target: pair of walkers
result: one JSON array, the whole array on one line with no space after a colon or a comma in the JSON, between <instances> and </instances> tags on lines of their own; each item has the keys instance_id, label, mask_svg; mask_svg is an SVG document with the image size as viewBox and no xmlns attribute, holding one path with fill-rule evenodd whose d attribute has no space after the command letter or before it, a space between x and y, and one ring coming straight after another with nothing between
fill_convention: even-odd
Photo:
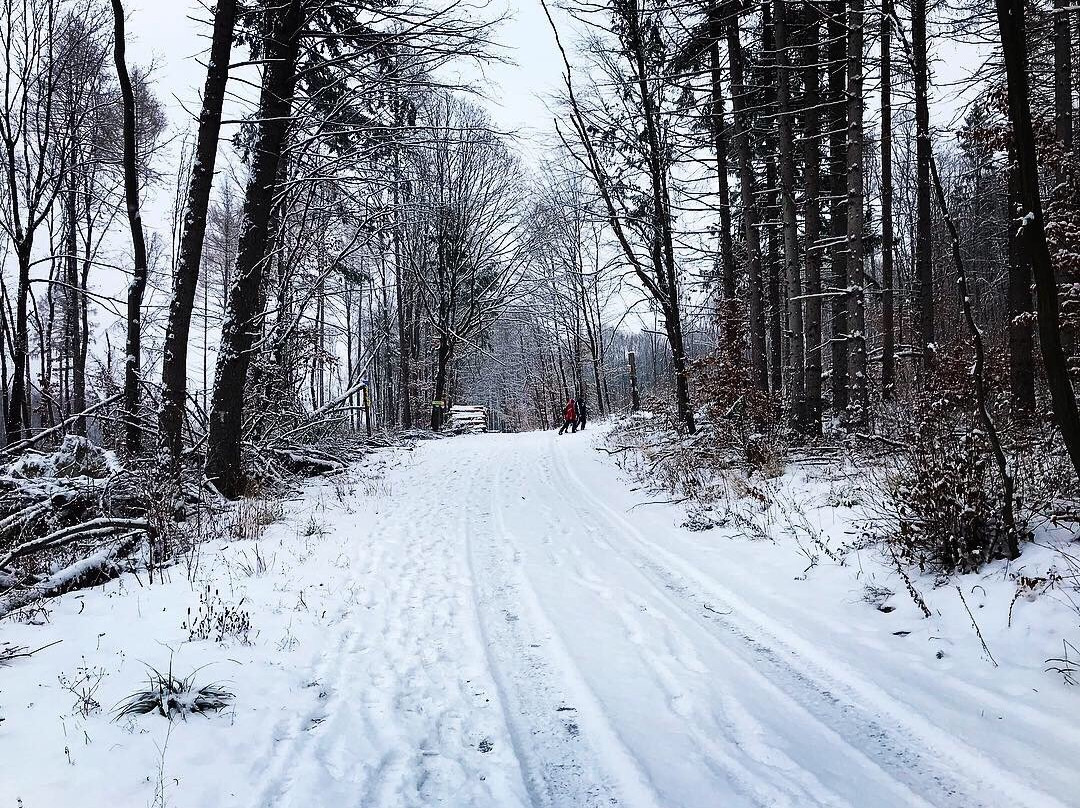
<instances>
[{"instance_id":1,"label":"pair of walkers","mask_svg":"<svg viewBox=\"0 0 1080 808\"><path fill-rule=\"evenodd\" d=\"M583 398L580 402L572 397L568 399L563 412L564 422L559 431L560 435L564 434L569 427L574 434L579 427L584 431L587 420L587 407Z\"/></svg>"}]
</instances>

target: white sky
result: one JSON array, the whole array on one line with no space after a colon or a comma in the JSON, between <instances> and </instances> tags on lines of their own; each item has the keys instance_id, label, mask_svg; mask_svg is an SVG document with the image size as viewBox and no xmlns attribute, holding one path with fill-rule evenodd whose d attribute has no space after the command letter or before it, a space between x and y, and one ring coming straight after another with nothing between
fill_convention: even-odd
<instances>
[{"instance_id":1,"label":"white sky","mask_svg":"<svg viewBox=\"0 0 1080 808\"><path fill-rule=\"evenodd\" d=\"M546 132L551 132L551 116L543 100L561 85L561 62L539 0L503 0L504 6L493 5L489 13L495 17L503 7L510 16L497 30L494 38L506 48L501 55L511 63L491 63L479 78L485 104L499 128L519 135L519 149L526 155L536 155ZM132 64L154 64L154 86L159 99L167 106L174 135L194 134L194 118L198 115L200 94L205 75L205 53L209 46L209 14L197 0L126 0L129 59ZM159 187L144 213L148 225L168 235L170 189ZM160 165L160 170L167 176L175 175L175 165ZM235 86L231 91L241 93L243 86ZM222 136L229 137L233 130L225 129Z\"/></svg>"}]
</instances>

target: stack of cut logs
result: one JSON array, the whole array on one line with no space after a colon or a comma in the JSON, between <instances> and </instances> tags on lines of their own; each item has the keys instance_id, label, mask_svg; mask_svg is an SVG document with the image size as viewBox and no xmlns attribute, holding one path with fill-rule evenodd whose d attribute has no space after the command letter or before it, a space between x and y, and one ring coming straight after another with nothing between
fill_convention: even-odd
<instances>
[{"instance_id":1,"label":"stack of cut logs","mask_svg":"<svg viewBox=\"0 0 1080 808\"><path fill-rule=\"evenodd\" d=\"M480 406L458 405L450 407L448 430L455 434L467 434L482 433L487 431L487 418L486 409Z\"/></svg>"}]
</instances>

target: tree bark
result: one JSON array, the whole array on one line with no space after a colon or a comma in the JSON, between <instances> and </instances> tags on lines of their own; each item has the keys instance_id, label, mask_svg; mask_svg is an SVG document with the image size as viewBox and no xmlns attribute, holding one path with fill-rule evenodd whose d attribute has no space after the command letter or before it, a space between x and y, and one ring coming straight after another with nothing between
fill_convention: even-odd
<instances>
[{"instance_id":1,"label":"tree bark","mask_svg":"<svg viewBox=\"0 0 1080 808\"><path fill-rule=\"evenodd\" d=\"M930 174L931 146L929 126L927 47L927 0L914 0L912 15L912 46L915 99L916 144L916 214L914 299L918 318L919 349L922 353L925 365L932 361L936 341L935 324L935 306L933 287L931 212L931 183Z\"/></svg>"},{"instance_id":2,"label":"tree bark","mask_svg":"<svg viewBox=\"0 0 1080 808\"><path fill-rule=\"evenodd\" d=\"M208 206L213 183L216 156L221 124L222 108L228 77L237 7L237 0L217 0L209 62L206 77L193 165L186 201L184 223L173 280L172 297L163 349L162 396L159 418L159 438L162 446L173 460L178 459L183 447L182 432L187 390L187 364L190 327L199 278Z\"/></svg>"},{"instance_id":3,"label":"tree bark","mask_svg":"<svg viewBox=\"0 0 1080 808\"><path fill-rule=\"evenodd\" d=\"M803 50L804 56L803 78L805 115L804 119L805 233L804 239L805 285L805 316L804 320L806 361L806 399L803 412L796 415L804 430L813 435L821 435L822 389L822 299L821 276L823 247L820 243L821 231L821 134L819 106L820 102L820 39L822 12L819 5L809 4L808 11L809 39Z\"/></svg>"},{"instance_id":4,"label":"tree bark","mask_svg":"<svg viewBox=\"0 0 1080 808\"><path fill-rule=\"evenodd\" d=\"M148 266L145 240L140 211L135 99L126 62L126 52L124 11L121 0L112 0L114 19L114 57L123 103L123 169L126 207L132 243L133 277L128 289L126 314L127 320L124 395L125 429L125 446L128 453L135 454L141 450L141 427L139 420L141 369L141 308L147 281Z\"/></svg>"},{"instance_id":5,"label":"tree bark","mask_svg":"<svg viewBox=\"0 0 1080 808\"><path fill-rule=\"evenodd\" d=\"M868 391L866 339L864 249L863 96L863 40L864 0L849 0L847 48L848 52L847 86L848 106L847 135L847 257L850 293L848 309L850 319L848 341L850 362L848 424L857 427L865 425L868 418Z\"/></svg>"},{"instance_id":6,"label":"tree bark","mask_svg":"<svg viewBox=\"0 0 1080 808\"><path fill-rule=\"evenodd\" d=\"M741 361L742 357L738 311L730 202L729 173L727 154L727 136L725 122L719 40L724 36L718 10L713 10L710 22L710 70L711 100L710 111L717 170L719 205L719 237L722 299L721 314L724 337L724 348L735 361Z\"/></svg>"},{"instance_id":7,"label":"tree bark","mask_svg":"<svg viewBox=\"0 0 1080 808\"><path fill-rule=\"evenodd\" d=\"M830 309L832 317L831 340L831 367L830 382L833 412L845 411L848 404L848 272L846 206L847 202L846 181L846 112L845 105L847 54L846 43L846 0L833 0L829 4L827 61L828 72L830 204L830 256L832 292Z\"/></svg>"},{"instance_id":8,"label":"tree bark","mask_svg":"<svg viewBox=\"0 0 1080 808\"><path fill-rule=\"evenodd\" d=\"M774 401L780 403L783 391L786 342L784 335L784 305L781 298L781 262L779 258L776 222L780 219L778 203L777 148L773 126L764 126L762 140L762 155L764 164L765 184L763 191L765 206L760 225L765 229L765 246L763 259L767 298L768 357L770 387ZM776 93L777 75L773 24L771 10L771 0L765 0L761 6L762 45L759 68L762 78L758 87L757 104L766 111L776 110Z\"/></svg>"},{"instance_id":9,"label":"tree bark","mask_svg":"<svg viewBox=\"0 0 1080 808\"><path fill-rule=\"evenodd\" d=\"M1036 407L1036 399L1034 366L1033 307L1031 295L1031 268L1029 259L1021 243L1022 237L1019 232L1018 222L1022 219L1018 168L1014 147L1010 148L1007 183L1008 189L1008 252L1009 262L1008 285L1008 301L1009 381L1012 404L1020 412L1033 412Z\"/></svg>"},{"instance_id":10,"label":"tree bark","mask_svg":"<svg viewBox=\"0 0 1080 808\"><path fill-rule=\"evenodd\" d=\"M1025 10L1023 0L995 0L1008 86L1008 106L1017 161L1018 196L1021 212L1019 231L1020 246L1029 257L1035 284L1040 344L1055 419L1076 472L1080 477L1080 418L1061 342L1057 287L1045 232L1042 207L1038 183L1039 171L1036 145L1031 117L1027 68L1027 50L1025 27Z\"/></svg>"},{"instance_id":11,"label":"tree bark","mask_svg":"<svg viewBox=\"0 0 1080 808\"><path fill-rule=\"evenodd\" d=\"M881 89L881 147L882 289L882 395L887 400L892 397L895 385L895 342L893 277L894 271L893 253L894 247L893 212L892 155L891 46L892 22L892 0L883 0L880 37Z\"/></svg>"},{"instance_id":12,"label":"tree bark","mask_svg":"<svg viewBox=\"0 0 1080 808\"><path fill-rule=\"evenodd\" d=\"M749 120L747 112L747 90L744 78L744 57L736 18L727 21L727 40L730 70L733 117L735 129L734 135L740 182L740 195L746 247L748 255L748 285L751 370L755 385L763 392L768 392L769 384L766 354L766 328L763 308L762 265L755 190Z\"/></svg>"},{"instance_id":13,"label":"tree bark","mask_svg":"<svg viewBox=\"0 0 1080 808\"><path fill-rule=\"evenodd\" d=\"M784 267L787 295L787 316L785 332L787 336L788 397L793 415L798 413L805 397L805 370L802 283L799 261L798 217L795 199L795 146L792 122L793 116L790 87L791 63L788 52L788 40L786 0L773 0L777 77L777 138L779 150L779 165L781 216L783 233ZM794 421L801 427L800 420L797 416Z\"/></svg>"},{"instance_id":14,"label":"tree bark","mask_svg":"<svg viewBox=\"0 0 1080 808\"><path fill-rule=\"evenodd\" d=\"M1073 131L1072 114L1072 40L1069 19L1070 3L1066 0L1054 0L1054 95L1055 117L1055 138L1065 153L1072 150Z\"/></svg>"},{"instance_id":15,"label":"tree bark","mask_svg":"<svg viewBox=\"0 0 1080 808\"><path fill-rule=\"evenodd\" d=\"M246 191L242 230L233 284L230 291L217 362L215 383L209 420L206 466L206 475L224 496L235 497L241 493L244 480L241 458L242 421L245 387L253 343L259 324L259 292L263 272L269 256L270 221L278 180L281 157L287 135L303 19L301 0L290 0L272 12L273 22L265 51L267 57L260 98L260 121L253 167Z\"/></svg>"}]
</instances>

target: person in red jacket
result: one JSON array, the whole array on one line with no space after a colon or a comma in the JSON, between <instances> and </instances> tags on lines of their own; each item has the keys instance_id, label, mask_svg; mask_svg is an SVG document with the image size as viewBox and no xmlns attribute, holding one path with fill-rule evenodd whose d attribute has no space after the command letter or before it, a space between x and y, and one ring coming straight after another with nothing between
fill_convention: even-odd
<instances>
[{"instance_id":1,"label":"person in red jacket","mask_svg":"<svg viewBox=\"0 0 1080 808\"><path fill-rule=\"evenodd\" d=\"M571 396L568 400L564 408L564 423L558 433L560 435L564 434L568 427L576 434L577 429L577 408L575 399Z\"/></svg>"}]
</instances>

